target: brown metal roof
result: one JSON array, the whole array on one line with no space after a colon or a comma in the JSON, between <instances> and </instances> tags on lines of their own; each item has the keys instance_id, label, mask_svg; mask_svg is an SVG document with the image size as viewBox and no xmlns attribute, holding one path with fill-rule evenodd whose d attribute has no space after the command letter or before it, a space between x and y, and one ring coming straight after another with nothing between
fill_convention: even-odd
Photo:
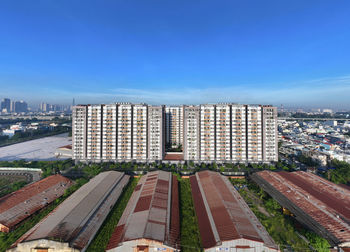
<instances>
[{"instance_id":1,"label":"brown metal roof","mask_svg":"<svg viewBox=\"0 0 350 252\"><path fill-rule=\"evenodd\" d=\"M180 160L184 160L184 155L182 154L174 154L169 153L165 154L164 160L169 160L169 161L173 160L176 161Z\"/></svg>"},{"instance_id":2,"label":"brown metal roof","mask_svg":"<svg viewBox=\"0 0 350 252\"><path fill-rule=\"evenodd\" d=\"M311 173L300 171L291 173L283 172L276 172L264 171L253 174L252 178L283 205L296 215L299 220L317 232L322 234L333 244L346 244L350 245L350 195L349 191L318 176Z\"/></svg>"},{"instance_id":3,"label":"brown metal roof","mask_svg":"<svg viewBox=\"0 0 350 252\"><path fill-rule=\"evenodd\" d=\"M118 199L124 188L128 182L129 176L119 172L113 171L101 173L84 185L61 204L45 218L25 234L13 245L13 247L20 243L41 239L47 239L58 240L64 242L68 242L70 247L82 250L87 247L90 242L107 216L110 210Z\"/></svg>"},{"instance_id":4,"label":"brown metal roof","mask_svg":"<svg viewBox=\"0 0 350 252\"><path fill-rule=\"evenodd\" d=\"M58 175L53 175L39 181L26 186L12 193L0 198L0 223L5 226L11 229L19 223L37 211L49 204L56 199L63 195L64 191L69 187L70 187L72 183L69 179L57 174Z\"/></svg>"},{"instance_id":5,"label":"brown metal roof","mask_svg":"<svg viewBox=\"0 0 350 252\"><path fill-rule=\"evenodd\" d=\"M208 171L202 171L190 177L191 184L196 213L198 219L200 232L203 245L206 249L220 244L224 241L234 240L243 238L263 243L268 247L278 250L277 246L236 190L234 188L227 178L216 172Z\"/></svg>"},{"instance_id":6,"label":"brown metal roof","mask_svg":"<svg viewBox=\"0 0 350 252\"><path fill-rule=\"evenodd\" d=\"M133 193L123 214L107 246L107 250L115 248L122 244L123 242L145 238L161 242L168 246L175 247L179 247L179 216L178 191L177 178L170 173L162 171L149 172L141 178Z\"/></svg>"},{"instance_id":7,"label":"brown metal roof","mask_svg":"<svg viewBox=\"0 0 350 252\"><path fill-rule=\"evenodd\" d=\"M205 248L209 248L215 246L216 242L212 229L207 227L210 227L210 223L207 211L205 211L205 207L201 193L195 176L191 176L190 179L191 186L192 190L192 194L197 217L198 221L198 224L201 236L202 244Z\"/></svg>"}]
</instances>

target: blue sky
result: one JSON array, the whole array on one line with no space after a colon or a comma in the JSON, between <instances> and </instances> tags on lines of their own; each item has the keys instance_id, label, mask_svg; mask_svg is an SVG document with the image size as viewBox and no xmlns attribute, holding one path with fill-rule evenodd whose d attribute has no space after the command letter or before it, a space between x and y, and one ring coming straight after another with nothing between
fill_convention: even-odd
<instances>
[{"instance_id":1,"label":"blue sky","mask_svg":"<svg viewBox=\"0 0 350 252\"><path fill-rule=\"evenodd\" d=\"M5 0L0 2L0 96L26 100L33 104L43 101L54 103L71 103L73 97L80 103L108 103L117 101L146 102L156 104L198 103L215 102L263 103L279 105L344 108L350 108L350 0L303 0L283 1L259 0L225 1L219 0L137 1L133 0L93 1L59 0L15 1Z\"/></svg>"}]
</instances>

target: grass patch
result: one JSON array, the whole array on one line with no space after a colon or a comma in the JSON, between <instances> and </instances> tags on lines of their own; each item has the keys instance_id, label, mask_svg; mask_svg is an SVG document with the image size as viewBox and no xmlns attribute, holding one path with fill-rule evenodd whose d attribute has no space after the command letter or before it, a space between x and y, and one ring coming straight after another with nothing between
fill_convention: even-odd
<instances>
[{"instance_id":1,"label":"grass patch","mask_svg":"<svg viewBox=\"0 0 350 252\"><path fill-rule=\"evenodd\" d=\"M21 188L27 184L27 179L25 176L17 175L12 175L8 176L0 176L0 197L2 197L17 190Z\"/></svg>"},{"instance_id":2,"label":"grass patch","mask_svg":"<svg viewBox=\"0 0 350 252\"><path fill-rule=\"evenodd\" d=\"M202 251L202 247L201 242L199 230L196 216L191 192L191 188L189 179L183 179L179 178L179 184L180 206L180 217L181 223L180 221L181 239L181 251L185 252L189 252Z\"/></svg>"},{"instance_id":3,"label":"grass patch","mask_svg":"<svg viewBox=\"0 0 350 252\"><path fill-rule=\"evenodd\" d=\"M137 183L138 183L139 178L135 178L131 177L129 182L127 186L109 214L101 227L95 237L92 241L87 249L87 252L97 252L99 251L104 252L115 228L124 211Z\"/></svg>"}]
</instances>

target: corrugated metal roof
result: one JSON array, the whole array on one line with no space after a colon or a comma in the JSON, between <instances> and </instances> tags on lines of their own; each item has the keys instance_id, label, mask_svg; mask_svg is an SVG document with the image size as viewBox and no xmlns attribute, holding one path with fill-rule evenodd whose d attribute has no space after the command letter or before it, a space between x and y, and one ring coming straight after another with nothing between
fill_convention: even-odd
<instances>
[{"instance_id":1,"label":"corrugated metal roof","mask_svg":"<svg viewBox=\"0 0 350 252\"><path fill-rule=\"evenodd\" d=\"M118 247L122 242L145 238L158 241L170 246L179 246L179 218L178 191L177 178L170 173L162 171L149 172L141 178L133 193L123 214L107 246L107 250Z\"/></svg>"},{"instance_id":2,"label":"corrugated metal roof","mask_svg":"<svg viewBox=\"0 0 350 252\"><path fill-rule=\"evenodd\" d=\"M309 226L317 232L325 234L332 244L350 243L350 196L349 191L314 174L301 171L291 173L283 172L277 172L263 171L257 173L252 176L253 179L263 186L264 190L266 190L275 198L280 201L282 196L286 199L285 204L289 205L290 211L297 215L297 218L304 218L305 224L309 224ZM268 187L268 185L274 187L274 191ZM265 186L264 182L268 183Z\"/></svg>"},{"instance_id":3,"label":"corrugated metal roof","mask_svg":"<svg viewBox=\"0 0 350 252\"><path fill-rule=\"evenodd\" d=\"M57 174L58 175L53 175L39 181L26 186L12 193L0 198L0 223L5 226L9 227L10 229L34 213L47 205L56 199L63 195L64 191L71 186L72 182L68 179L62 176Z\"/></svg>"},{"instance_id":4,"label":"corrugated metal roof","mask_svg":"<svg viewBox=\"0 0 350 252\"><path fill-rule=\"evenodd\" d=\"M41 239L50 239L57 240L69 243L70 247L81 249L85 248L92 239L107 216L110 210L117 200L128 182L129 176L119 172L110 171L101 173L89 181L67 199L52 212L40 222L20 238L14 245L20 242L24 242Z\"/></svg>"},{"instance_id":5,"label":"corrugated metal roof","mask_svg":"<svg viewBox=\"0 0 350 252\"><path fill-rule=\"evenodd\" d=\"M209 171L202 171L190 177L191 184L196 213L198 219L200 232L204 248L214 247L224 241L228 241L243 238L263 243L268 247L278 250L277 246L245 202L234 188L227 178L215 172Z\"/></svg>"}]
</instances>

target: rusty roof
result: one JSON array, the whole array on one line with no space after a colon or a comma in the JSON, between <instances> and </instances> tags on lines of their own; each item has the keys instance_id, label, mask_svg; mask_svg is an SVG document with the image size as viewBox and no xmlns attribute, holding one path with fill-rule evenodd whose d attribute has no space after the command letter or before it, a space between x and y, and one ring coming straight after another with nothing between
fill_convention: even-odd
<instances>
[{"instance_id":1,"label":"rusty roof","mask_svg":"<svg viewBox=\"0 0 350 252\"><path fill-rule=\"evenodd\" d=\"M239 239L245 239L263 243L267 247L278 250L277 246L245 202L227 178L216 172L208 171L201 171L190 177L192 192L196 213L198 220L201 237L204 248L210 248L222 244L223 241L227 241Z\"/></svg>"},{"instance_id":2,"label":"rusty roof","mask_svg":"<svg viewBox=\"0 0 350 252\"><path fill-rule=\"evenodd\" d=\"M90 242L107 216L110 210L117 200L128 182L129 176L123 173L114 171L109 171L101 173L92 179L75 192L47 216L19 239L13 246L14 247L19 243L41 239L58 240L64 242L68 242L70 247L81 250L87 247Z\"/></svg>"},{"instance_id":3,"label":"rusty roof","mask_svg":"<svg viewBox=\"0 0 350 252\"><path fill-rule=\"evenodd\" d=\"M184 160L184 156L183 154L167 153L166 152L164 159L165 160L169 160L169 161L173 160L176 161L180 160Z\"/></svg>"},{"instance_id":4,"label":"rusty roof","mask_svg":"<svg viewBox=\"0 0 350 252\"><path fill-rule=\"evenodd\" d=\"M340 244L350 245L350 194L348 190L316 175L308 172L300 171L290 173L286 172L278 172L262 171L253 175L252 178L265 188L264 189L278 200L281 201L281 197L288 200L282 202L289 206L289 210L300 217L305 217L305 224L307 225L308 221L314 225L308 225L316 231L322 230L322 232L331 243L335 245Z\"/></svg>"},{"instance_id":5,"label":"rusty roof","mask_svg":"<svg viewBox=\"0 0 350 252\"><path fill-rule=\"evenodd\" d=\"M107 250L116 248L123 242L140 239L144 238L161 242L171 247L179 246L179 233L180 229L179 218L178 189L178 183L176 177L169 172L161 171L150 172L141 178L132 195L125 210L114 231L107 247Z\"/></svg>"},{"instance_id":6,"label":"rusty roof","mask_svg":"<svg viewBox=\"0 0 350 252\"><path fill-rule=\"evenodd\" d=\"M49 204L56 199L63 195L64 191L69 187L70 187L72 183L69 179L57 174L58 175L53 175L36 182L28 185L12 193L0 198L0 223L5 226L11 229L19 223L37 211Z\"/></svg>"}]
</instances>

